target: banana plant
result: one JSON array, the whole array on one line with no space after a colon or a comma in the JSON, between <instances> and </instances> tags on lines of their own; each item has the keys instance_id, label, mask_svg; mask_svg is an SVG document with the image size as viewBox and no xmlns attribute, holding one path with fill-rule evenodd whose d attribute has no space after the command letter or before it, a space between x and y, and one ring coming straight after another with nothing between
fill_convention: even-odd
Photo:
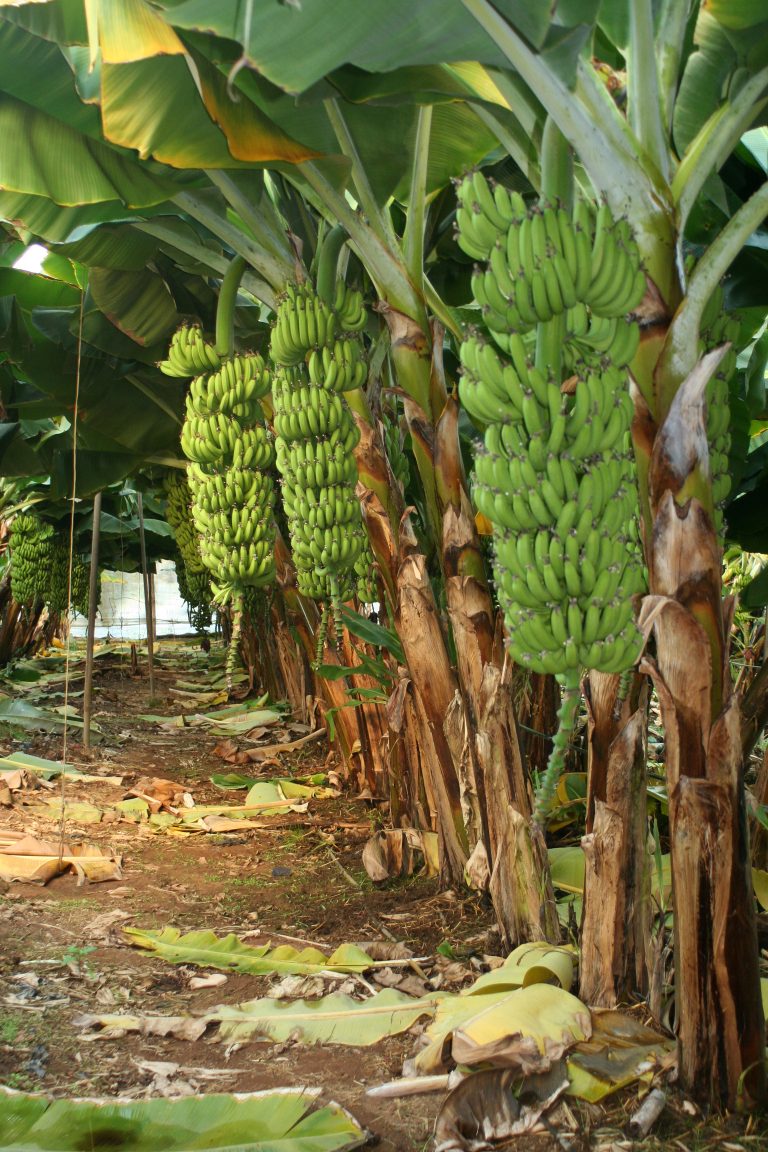
<instances>
[{"instance_id":1,"label":"banana plant","mask_svg":"<svg viewBox=\"0 0 768 1152\"><path fill-rule=\"evenodd\" d=\"M753 3L622 3L569 5L551 21L549 9L513 1L459 0L441 8L438 30L428 22L407 44L380 34L397 15L397 5L369 5L366 26L350 39L343 6L323 13L310 2L299 12L272 13L268 46L256 32L265 4L246 4L243 24L235 5L222 5L214 30L242 46L240 65L258 59L259 72L288 91L307 90L312 83L342 84L348 63L396 81L397 66L436 64L469 56L493 69L494 101L466 100L534 183L539 169L529 147L547 113L573 148L583 191L608 203L615 217L626 216L642 253L648 289L639 314L643 339L633 363L634 432L649 590L640 621L655 636L656 656L644 662L660 694L667 736L675 913L676 970L681 1078L688 1090L719 1105L764 1097L763 1038L753 904L748 876L739 730L740 704L728 675L729 602L722 597L718 508L723 489L713 484L707 405L724 349L702 356L699 345L707 304L768 210L768 184L758 180L699 247L692 271L685 265L683 245L699 214L725 193L719 172L768 105L764 13ZM400 283L391 263L391 234L370 181L363 180L356 136L339 117L337 107L328 107L367 222L360 221L312 159L298 166L315 197L343 223L361 252L372 230L367 267L383 299L390 297L413 323L400 330L418 349L425 305L444 314L408 266L410 285ZM407 391L430 415L429 390L414 377L412 358L397 366ZM317 42L298 65L286 49L310 31ZM170 14L176 26L195 24L195 12Z\"/></svg>"},{"instance_id":2,"label":"banana plant","mask_svg":"<svg viewBox=\"0 0 768 1152\"><path fill-rule=\"evenodd\" d=\"M509 862L496 870L499 885L514 883L516 848L490 829L485 804L498 796L500 827L508 804L528 815L528 796L522 771L501 773L502 790L485 791L483 754L474 738L484 712L504 704L504 723L516 748L518 741L510 694L502 684L494 612L459 455L456 405L442 367L442 328L433 340L430 311L456 335L457 319L430 285L424 271L427 199L459 169L480 159L495 145L493 131L464 97L471 95L479 105L499 100L494 85L479 66L452 69L442 66L439 36L429 50L429 65L413 76L430 100L402 99L402 83L365 82L348 66L299 110L277 86L240 65L225 21L213 36L140 3L125 7L119 16L105 6L94 4L86 28L52 30L59 5L48 5L47 20L6 6L8 51L45 61L64 84L62 62L50 45L63 47L78 90L100 104L104 148L135 149L145 163L124 176L138 182L139 172L152 171L177 210L245 258L263 280L252 289L269 306L286 282L306 275L306 264L286 233L273 196L252 169L265 163L297 187L314 211L343 226L375 289L390 333L389 360L404 406L420 478L427 539L441 561L457 658L455 670L439 619L425 560L388 505L388 548L377 557L398 600L397 614L417 706L411 710L444 843L443 874L460 881L469 852L479 843L493 860L506 850ZM511 939L556 932L553 903L532 898L505 901L505 907L526 906L531 912L503 927ZM157 188L140 192L146 206L140 230L197 257L188 239L168 229ZM70 98L56 114L66 125L72 146L82 145L92 127ZM19 171L10 157L8 186L17 192L63 198L63 190L46 189ZM462 34L470 34L484 60L500 63L499 51L461 15ZM7 90L29 116L30 93L15 69L10 69ZM53 214L30 225L60 239L65 225ZM530 854L540 862L529 884L532 894L542 885L543 854L541 842ZM392 198L409 205L402 229L393 224ZM404 138L409 142L395 165L391 157ZM32 204L14 205L15 211L32 217ZM86 194L111 202L103 188ZM421 622L432 621L428 644ZM496 672L485 684L485 669Z\"/></svg>"},{"instance_id":3,"label":"banana plant","mask_svg":"<svg viewBox=\"0 0 768 1152\"><path fill-rule=\"evenodd\" d=\"M402 389L424 492L427 528L440 543L444 575L473 590L481 616L489 610L484 574L447 567L444 532L457 554L475 560L457 467L441 468L437 452L454 461L451 406L429 314L456 335L457 319L425 273L425 218L430 197L446 178L501 146L535 188L540 184L542 127L548 115L573 149L579 188L628 219L643 257L648 289L639 313L643 337L633 364L634 434L650 592L640 622L655 635L656 658L644 660L662 701L667 736L681 1077L687 1090L718 1105L764 1098L763 1029L742 788L741 706L728 678L729 604L722 597L716 500L707 437L707 395L724 351L700 358L699 337L708 303L768 211L764 176L733 201L719 173L768 105L762 10L753 3L581 2L551 8L518 0L428 0L415 30L405 0L371 0L363 18L354 0L331 6L312 0L276 9L268 0L223 0L213 15L194 4L89 5L89 25L54 0L46 5L4 5L0 30L16 43L0 115L55 148L77 149L83 164L52 173L9 147L0 159L0 213L49 238L66 239L73 224L118 219L125 203L141 207L147 236L167 228L167 207L202 226L252 263L265 302L302 268L271 195L257 200L242 191L254 168L267 167L298 188L311 209L344 227L383 304L397 386ZM437 733L435 761L449 766L442 782L444 837L455 873L469 845L466 820L456 821L456 756L442 728L453 681L439 629L430 633L443 670L431 693L424 645L405 653L419 679L423 737ZM460 627L467 598L453 610L462 703L459 728L471 735L489 723L486 672L495 668L476 627ZM425 567L407 532L394 535L388 553L397 559L400 637L405 643L434 611ZM31 89L30 75L62 76L62 57L68 71L56 107ZM467 821L488 844L481 803ZM695 233L697 263L689 270L683 244ZM404 228L391 210L391 197L409 205ZM612 793L605 773L594 802L606 803ZM200 243L179 239L179 247L198 258ZM588 964L600 966L599 949L590 948ZM75 170L79 188L63 186ZM47 67L20 66L32 57Z\"/></svg>"}]
</instances>

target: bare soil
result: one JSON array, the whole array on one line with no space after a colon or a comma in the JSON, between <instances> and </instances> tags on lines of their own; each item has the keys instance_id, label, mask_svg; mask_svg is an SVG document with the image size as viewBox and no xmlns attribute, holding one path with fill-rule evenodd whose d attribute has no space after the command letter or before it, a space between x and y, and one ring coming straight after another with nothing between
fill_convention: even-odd
<instances>
[{"instance_id":1,"label":"bare soil","mask_svg":"<svg viewBox=\"0 0 768 1152\"><path fill-rule=\"evenodd\" d=\"M243 1092L274 1087L321 1086L324 1098L342 1103L370 1132L380 1152L408 1152L428 1148L440 1095L378 1101L366 1095L366 1088L397 1077L415 1044L414 1034L390 1039L370 1048L322 1047L256 1041L231 1050L213 1036L194 1041L133 1035L87 1042L74 1022L82 1013L201 1014L216 1004L235 1004L270 993L271 979L230 973L221 986L193 989L189 979L206 973L192 967L174 966L128 943L120 927L199 929L236 933L251 943L315 944L329 951L344 942L403 941L417 957L433 958L440 942L449 942L459 960L445 975L459 986L483 968L482 956L500 950L491 910L481 899L438 890L436 881L417 876L378 887L371 884L361 864L361 846L384 818L377 806L345 794L336 799L310 800L308 812L264 819L262 828L223 834L155 832L146 823L66 824L67 841L87 840L122 856L123 876L115 882L78 885L75 875L59 876L44 886L0 882L0 1084L60 1096L144 1097L161 1092ZM70 738L67 761L91 773L123 777L121 783L64 784L65 799L114 804L141 777L155 776L176 781L200 803L241 803L243 793L223 793L209 782L212 773L234 771L271 779L276 766L233 767L213 751L220 737L201 728L162 729L139 719L141 712L180 713L179 698L170 693L178 677L204 679L205 672L190 673L170 643L158 663L155 699L150 702L145 663L133 667L127 656L98 662L94 711L103 735L90 754ZM737 1118L708 1125L673 1098L648 1147L768 1149L765 1125ZM631 1092L608 1109L574 1108L581 1124L581 1147L624 1147L622 1128L638 1100ZM31 816L17 795L13 807L0 808L0 831L21 830L49 839L59 836L57 824ZM279 758L283 776L319 771L334 760L323 739ZM19 734L3 740L0 731L0 754L21 749L56 760L62 757L61 736ZM561 1146L551 1136L521 1140L516 1146L547 1151ZM105 927L105 914L119 912L126 916ZM156 1062L171 1062L177 1069L158 1073Z\"/></svg>"}]
</instances>

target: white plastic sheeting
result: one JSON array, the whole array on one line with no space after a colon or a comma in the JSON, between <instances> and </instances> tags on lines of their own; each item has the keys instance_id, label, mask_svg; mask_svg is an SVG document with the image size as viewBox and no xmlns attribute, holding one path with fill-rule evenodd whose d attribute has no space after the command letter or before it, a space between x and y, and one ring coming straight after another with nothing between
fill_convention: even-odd
<instances>
[{"instance_id":1,"label":"white plastic sheeting","mask_svg":"<svg viewBox=\"0 0 768 1152\"><path fill-rule=\"evenodd\" d=\"M142 573L102 572L101 601L96 623L95 635L97 639L109 637L118 640L140 639L146 636L146 624ZM185 605L179 594L174 564L168 560L158 563L155 578L155 632L156 636L189 634L191 630ZM73 636L86 636L87 620L79 615L74 615L71 631Z\"/></svg>"}]
</instances>

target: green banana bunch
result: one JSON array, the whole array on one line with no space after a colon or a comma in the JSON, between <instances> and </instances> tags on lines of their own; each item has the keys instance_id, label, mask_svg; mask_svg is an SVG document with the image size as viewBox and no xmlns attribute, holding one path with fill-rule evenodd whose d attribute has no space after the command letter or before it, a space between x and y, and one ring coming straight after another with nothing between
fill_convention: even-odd
<instances>
[{"instance_id":1,"label":"green banana bunch","mask_svg":"<svg viewBox=\"0 0 768 1152\"><path fill-rule=\"evenodd\" d=\"M382 420L383 435L387 459L394 476L404 494L410 480L410 470L408 458L404 445L404 434L397 420L383 413Z\"/></svg>"},{"instance_id":2,"label":"green banana bunch","mask_svg":"<svg viewBox=\"0 0 768 1152\"><path fill-rule=\"evenodd\" d=\"M52 611L61 614L67 613L70 605L69 571L70 563L69 540L56 538L53 543L48 591L45 599ZM71 606L74 611L84 616L88 615L90 564L75 552L72 557L71 590ZM97 581L97 610L101 583Z\"/></svg>"},{"instance_id":3,"label":"green banana bunch","mask_svg":"<svg viewBox=\"0 0 768 1152\"><path fill-rule=\"evenodd\" d=\"M179 554L177 566L177 578L180 594L187 606L187 612L190 624L196 631L201 631L210 626L212 620L211 605L212 595L209 573L202 559L199 538L194 526L191 513L191 493L186 473L175 471L167 473L164 483L167 502L166 507L166 519L173 530Z\"/></svg>"},{"instance_id":4,"label":"green banana bunch","mask_svg":"<svg viewBox=\"0 0 768 1152\"><path fill-rule=\"evenodd\" d=\"M500 333L500 347L506 352L505 337L508 332L524 333L579 305L586 306L593 318L622 319L644 298L646 284L637 246L627 221L614 220L605 202L595 211L586 200L578 200L572 213L552 204L528 206L519 193L509 192L500 185L490 186L481 171L474 171L459 182L457 215L458 241L463 250L479 261L472 279L473 295L482 311L485 324L494 337ZM624 355L630 355L633 336L625 333L621 338L629 345ZM616 362L622 353L619 345Z\"/></svg>"},{"instance_id":5,"label":"green banana bunch","mask_svg":"<svg viewBox=\"0 0 768 1152\"><path fill-rule=\"evenodd\" d=\"M83 616L87 616L89 611L90 579L91 566L90 561L77 554L73 556L71 588L71 601L74 611ZM96 596L95 611L99 609L101 594L101 581L99 572L95 585Z\"/></svg>"},{"instance_id":6,"label":"green banana bunch","mask_svg":"<svg viewBox=\"0 0 768 1152\"><path fill-rule=\"evenodd\" d=\"M186 473L174 470L167 473L164 482L164 487L166 498L166 519L173 531L175 540L185 568L190 573L204 572L205 568L201 558L199 541L191 519L191 494Z\"/></svg>"},{"instance_id":7,"label":"green banana bunch","mask_svg":"<svg viewBox=\"0 0 768 1152\"><path fill-rule=\"evenodd\" d=\"M475 270L474 285L494 342L470 331L461 345L460 399L468 412L486 426L484 451L476 459L474 494L477 507L494 525L495 580L509 631L509 649L516 660L533 671L575 676L582 667L617 673L637 662L642 639L634 624L633 596L645 586L641 555L632 525L637 513L637 495L629 431L633 413L626 368L637 350L638 332L623 316L645 293L635 242L623 221L613 222L605 204L595 212L582 200L571 214L550 205L529 209L510 193L508 210L497 187L491 192L480 172L464 179L459 191L459 242L468 250L485 241L487 264ZM546 375L532 360L533 342L524 334L557 315L565 315L564 372L576 382L571 395L564 392L561 379ZM604 286L606 260L612 269L613 296ZM464 223L471 211L471 234L464 245Z\"/></svg>"},{"instance_id":8,"label":"green banana bunch","mask_svg":"<svg viewBox=\"0 0 768 1152\"><path fill-rule=\"evenodd\" d=\"M54 529L33 513L19 513L12 522L9 543L11 558L11 591L14 599L26 608L32 609L48 601L50 576L53 567L54 549Z\"/></svg>"},{"instance_id":9,"label":"green banana bunch","mask_svg":"<svg viewBox=\"0 0 768 1152\"><path fill-rule=\"evenodd\" d=\"M336 287L335 297L332 307L319 297L310 282L300 285L288 284L279 305L271 336L270 355L275 365L288 367L304 364L311 350L333 349L338 334L360 331L364 326L367 318L361 293L339 282Z\"/></svg>"},{"instance_id":10,"label":"green banana bunch","mask_svg":"<svg viewBox=\"0 0 768 1152\"><path fill-rule=\"evenodd\" d=\"M213 617L211 605L211 591L210 580L207 570L196 572L189 572L181 560L177 566L177 581L181 598L185 602L190 626L196 632L203 632L210 627Z\"/></svg>"},{"instance_id":11,"label":"green banana bunch","mask_svg":"<svg viewBox=\"0 0 768 1152\"><path fill-rule=\"evenodd\" d=\"M706 392L707 414L707 437L716 529L722 540L724 530L723 508L729 494L732 482L729 467L729 456L731 444L730 421L730 391L737 365L737 343L740 331L739 319L724 312L724 288L720 284L708 302L703 314L700 329L699 351L702 355L728 342L730 346L721 360L717 371L708 383Z\"/></svg>"},{"instance_id":12,"label":"green banana bunch","mask_svg":"<svg viewBox=\"0 0 768 1152\"><path fill-rule=\"evenodd\" d=\"M639 330L629 314L641 302L647 288L634 238L625 220L614 221L605 203L596 208L578 199L572 212L547 202L529 207L516 195L491 186L477 171L459 185L457 220L460 245L479 262L472 277L473 291L493 343L470 331L461 345L460 399L468 412L485 426L484 450L476 459L474 494L477 507L493 524L495 581L508 632L508 645L514 660L533 671L557 675L564 689L553 753L537 795L535 818L542 823L549 809L577 711L582 668L620 674L636 664L644 641L634 622L634 595L644 590L645 578L636 527L638 501L630 434L633 411L627 367L638 351ZM562 316L558 376L546 371L548 343L559 330L546 325Z\"/></svg>"},{"instance_id":13,"label":"green banana bunch","mask_svg":"<svg viewBox=\"0 0 768 1152\"><path fill-rule=\"evenodd\" d=\"M359 601L364 604L373 604L381 601L381 595L376 577L376 564L368 538L364 534L360 553L354 565L356 577L356 594Z\"/></svg>"},{"instance_id":14,"label":"green banana bunch","mask_svg":"<svg viewBox=\"0 0 768 1152\"><path fill-rule=\"evenodd\" d=\"M343 393L363 384L368 373L359 341L350 336L367 322L361 295L338 282L332 307L320 298L310 284L289 285L279 305L271 338L271 354L276 366L272 388L277 467L282 477L282 495L299 589L303 595L326 602L318 638L317 662L321 661L331 611L337 638L341 635L340 603L359 591L367 597L375 595L374 567L363 525L359 500L355 493L357 469L353 453L360 435Z\"/></svg>"},{"instance_id":15,"label":"green banana bunch","mask_svg":"<svg viewBox=\"0 0 768 1152\"><path fill-rule=\"evenodd\" d=\"M193 379L186 401L186 415L181 436L181 447L190 462L187 472L192 523L198 535L200 561L211 577L211 599L215 604L240 603L244 587L266 585L274 580L274 485L268 470L274 462L274 443L261 420L260 400L270 388L271 376L261 356L244 353L219 362ZM193 569L187 571L187 586L197 564L192 558Z\"/></svg>"},{"instance_id":16,"label":"green banana bunch","mask_svg":"<svg viewBox=\"0 0 768 1152\"><path fill-rule=\"evenodd\" d=\"M168 376L185 379L203 373L207 373L218 368L221 362L215 347L204 340L201 328L197 325L182 325L173 335L169 349L168 358L157 365L161 371Z\"/></svg>"}]
</instances>

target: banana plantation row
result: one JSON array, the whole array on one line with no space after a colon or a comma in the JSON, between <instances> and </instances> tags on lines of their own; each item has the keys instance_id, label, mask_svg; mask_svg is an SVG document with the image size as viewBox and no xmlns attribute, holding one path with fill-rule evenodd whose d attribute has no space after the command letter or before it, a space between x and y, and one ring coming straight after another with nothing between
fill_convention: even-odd
<instances>
[{"instance_id":1,"label":"banana plantation row","mask_svg":"<svg viewBox=\"0 0 768 1152\"><path fill-rule=\"evenodd\" d=\"M0 5L2 259L0 468L10 540L0 651L5 660L30 643L46 603L46 628L84 599L96 492L104 566L137 567L133 494L141 496L149 560L173 554L194 627L207 628L216 609L228 623L230 676L240 655L264 689L302 710L308 693L319 696L352 784L387 802L391 822L438 832L442 883L487 888L506 942L562 938L546 852L565 771L586 757L584 906L578 931L582 998L601 1006L650 995L654 933L665 932L650 895L653 853L645 794L649 714L663 724L667 814L660 835L672 856L675 1009L681 1080L693 1095L719 1106L765 1100L765 1044L744 776L768 715L767 666L733 684L731 645L736 600L723 585L723 550L766 553L766 214L768 72L762 62L768 27L749 3L576 5L561 13L520 0L425 0L415 30L405 0L373 0L354 22L351 4L221 5L201 19L194 4L95 5L88 22L75 4L49 3ZM743 589L741 623L768 602L764 575ZM31 239L48 250L39 275L14 266ZM530 728L553 738L547 762Z\"/></svg>"}]
</instances>

